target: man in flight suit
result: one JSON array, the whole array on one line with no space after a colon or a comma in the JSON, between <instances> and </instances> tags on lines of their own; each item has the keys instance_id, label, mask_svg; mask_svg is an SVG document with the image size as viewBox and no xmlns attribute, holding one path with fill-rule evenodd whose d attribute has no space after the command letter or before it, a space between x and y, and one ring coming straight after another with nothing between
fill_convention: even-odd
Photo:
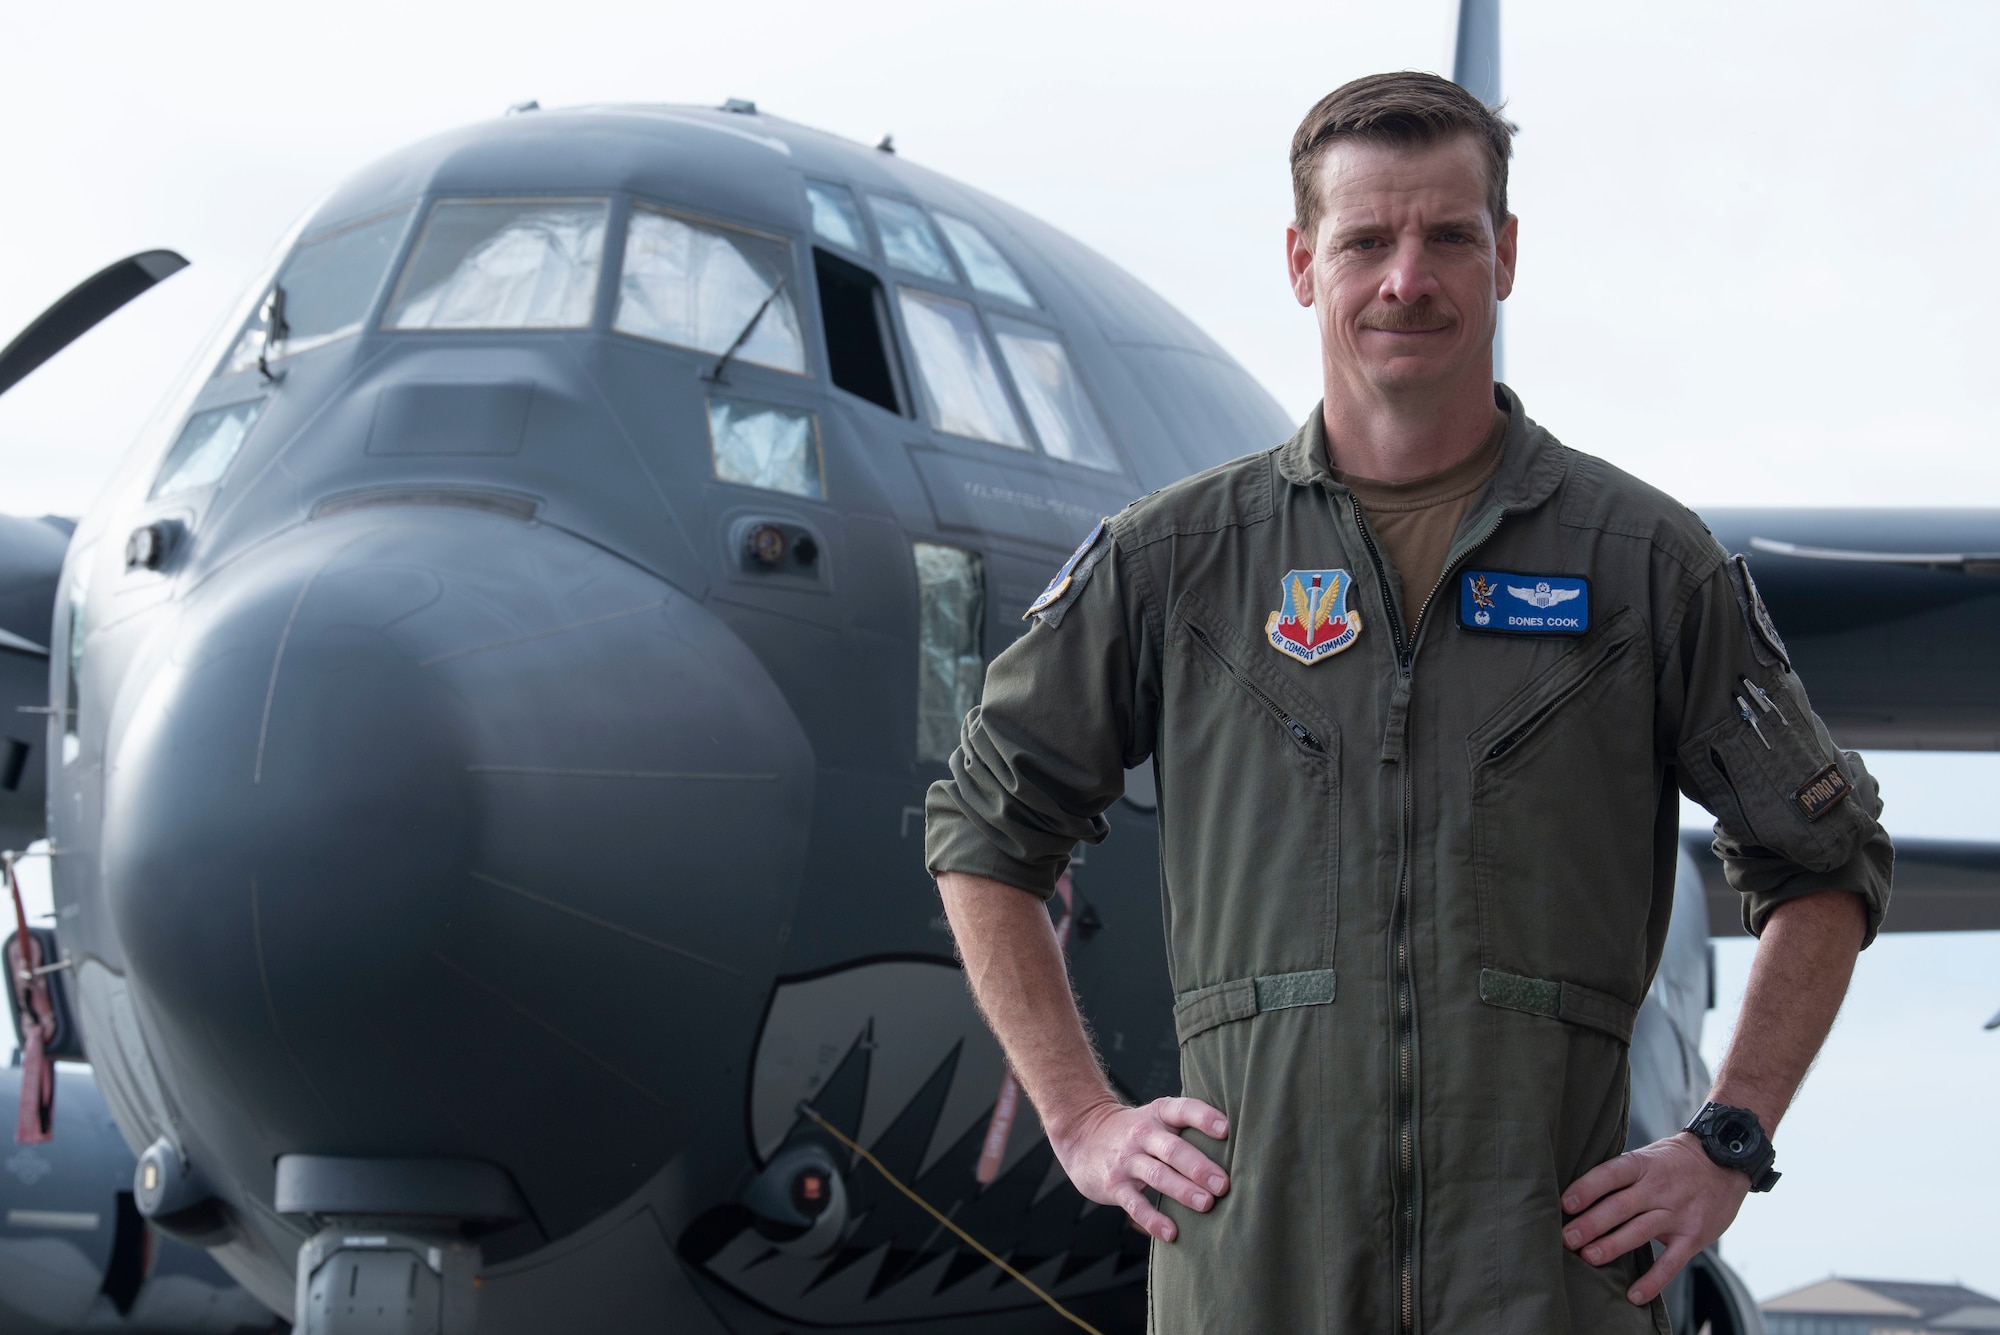
<instances>
[{"instance_id":1,"label":"man in flight suit","mask_svg":"<svg viewBox=\"0 0 2000 1335\"><path fill-rule=\"evenodd\" d=\"M1667 1332L1660 1290L1774 1176L1768 1146L1886 909L1891 859L1873 779L1818 721L1748 575L1682 504L1550 436L1491 375L1497 307L1514 282L1517 220L1506 211L1509 126L1467 93L1435 76L1393 73L1349 83L1311 110L1292 146L1297 218L1286 234L1292 288L1320 326L1325 400L1291 440L1156 492L1101 525L1033 607L1033 627L996 660L927 812L927 851L975 993L1073 1181L1089 1199L1122 1207L1152 1236L1151 1325L1158 1332ZM1100 840L1127 768L1156 761L1165 917L1185 1094L1130 1108L1114 1095L1094 1058L1044 906L1076 842ZM1673 897L1679 791L1716 815L1716 846L1760 944L1737 1031L1698 1127L1625 1155L1631 1027L1661 954Z\"/></svg>"}]
</instances>

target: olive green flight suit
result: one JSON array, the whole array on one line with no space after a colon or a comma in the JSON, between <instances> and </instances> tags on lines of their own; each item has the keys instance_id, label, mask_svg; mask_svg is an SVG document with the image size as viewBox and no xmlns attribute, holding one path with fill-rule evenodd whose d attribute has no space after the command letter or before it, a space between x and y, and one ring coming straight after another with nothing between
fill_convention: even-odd
<instances>
[{"instance_id":1,"label":"olive green flight suit","mask_svg":"<svg viewBox=\"0 0 2000 1335\"><path fill-rule=\"evenodd\" d=\"M1783 900L1834 887L1864 896L1871 941L1887 902L1892 855L1872 777L1827 736L1744 577L1689 510L1608 464L1562 446L1496 386L1510 420L1500 471L1468 508L1436 592L1398 600L1350 494L1332 478L1318 411L1290 442L1175 484L1126 508L1078 561L1066 591L994 663L950 769L927 797L927 862L1049 895L1076 842L1102 840L1127 767L1156 759L1165 921L1185 1090L1231 1116L1228 1140L1187 1137L1232 1172L1232 1190L1204 1215L1167 1203L1180 1237L1152 1249L1151 1328L1159 1333L1432 1332L1532 1335L1667 1330L1662 1303L1635 1309L1623 1294L1649 1263L1646 1249L1597 1269L1562 1247L1560 1189L1622 1150L1629 1106L1627 1044L1667 934L1677 853L1677 787L1717 815L1716 841L1753 933ZM1461 621L1459 571L1588 577L1589 629L1569 636L1483 632ZM1361 632L1347 649L1308 665L1273 649L1266 632L1289 570L1346 570ZM1745 678L1768 694L1756 731L1739 716Z\"/></svg>"}]
</instances>

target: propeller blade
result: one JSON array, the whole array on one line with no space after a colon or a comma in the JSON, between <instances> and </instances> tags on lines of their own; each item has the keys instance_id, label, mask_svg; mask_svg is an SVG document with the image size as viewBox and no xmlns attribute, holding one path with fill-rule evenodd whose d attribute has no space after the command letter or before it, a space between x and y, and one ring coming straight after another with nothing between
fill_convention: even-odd
<instances>
[{"instance_id":1,"label":"propeller blade","mask_svg":"<svg viewBox=\"0 0 2000 1335\"><path fill-rule=\"evenodd\" d=\"M2000 1029L2000 1012L1996 1012L1994 1016L1982 1027L1988 1031Z\"/></svg>"},{"instance_id":2,"label":"propeller blade","mask_svg":"<svg viewBox=\"0 0 2000 1335\"><path fill-rule=\"evenodd\" d=\"M0 353L0 394L5 392L90 329L160 281L188 266L188 260L173 251L161 249L139 253L110 265L74 288L31 323Z\"/></svg>"},{"instance_id":3,"label":"propeller blade","mask_svg":"<svg viewBox=\"0 0 2000 1335\"><path fill-rule=\"evenodd\" d=\"M1489 107L1497 107L1501 100L1500 77L1500 23L1499 0L1460 0L1454 50L1452 81L1471 92Z\"/></svg>"}]
</instances>

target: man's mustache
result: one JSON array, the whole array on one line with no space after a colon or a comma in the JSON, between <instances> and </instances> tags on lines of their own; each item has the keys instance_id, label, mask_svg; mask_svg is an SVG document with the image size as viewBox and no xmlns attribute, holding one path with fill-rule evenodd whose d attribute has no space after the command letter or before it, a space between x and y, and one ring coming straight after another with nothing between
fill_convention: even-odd
<instances>
[{"instance_id":1,"label":"man's mustache","mask_svg":"<svg viewBox=\"0 0 2000 1335\"><path fill-rule=\"evenodd\" d=\"M1365 313L1357 320L1361 328L1398 332L1424 332L1444 329L1455 323L1454 319L1427 302L1414 305L1400 305Z\"/></svg>"}]
</instances>

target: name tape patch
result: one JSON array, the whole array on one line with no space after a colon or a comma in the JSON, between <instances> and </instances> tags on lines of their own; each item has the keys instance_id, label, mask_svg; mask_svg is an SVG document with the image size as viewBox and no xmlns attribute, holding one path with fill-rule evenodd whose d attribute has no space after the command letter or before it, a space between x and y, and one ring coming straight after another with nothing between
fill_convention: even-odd
<instances>
[{"instance_id":1,"label":"name tape patch","mask_svg":"<svg viewBox=\"0 0 2000 1335\"><path fill-rule=\"evenodd\" d=\"M1579 576L1491 571L1464 571L1460 578L1459 618L1462 626L1469 630L1532 635L1581 635L1588 631L1592 620L1589 579Z\"/></svg>"},{"instance_id":2,"label":"name tape patch","mask_svg":"<svg viewBox=\"0 0 2000 1335\"><path fill-rule=\"evenodd\" d=\"M1808 822L1817 821L1853 791L1851 785L1835 764L1828 764L1810 777L1793 795L1793 799Z\"/></svg>"}]
</instances>

